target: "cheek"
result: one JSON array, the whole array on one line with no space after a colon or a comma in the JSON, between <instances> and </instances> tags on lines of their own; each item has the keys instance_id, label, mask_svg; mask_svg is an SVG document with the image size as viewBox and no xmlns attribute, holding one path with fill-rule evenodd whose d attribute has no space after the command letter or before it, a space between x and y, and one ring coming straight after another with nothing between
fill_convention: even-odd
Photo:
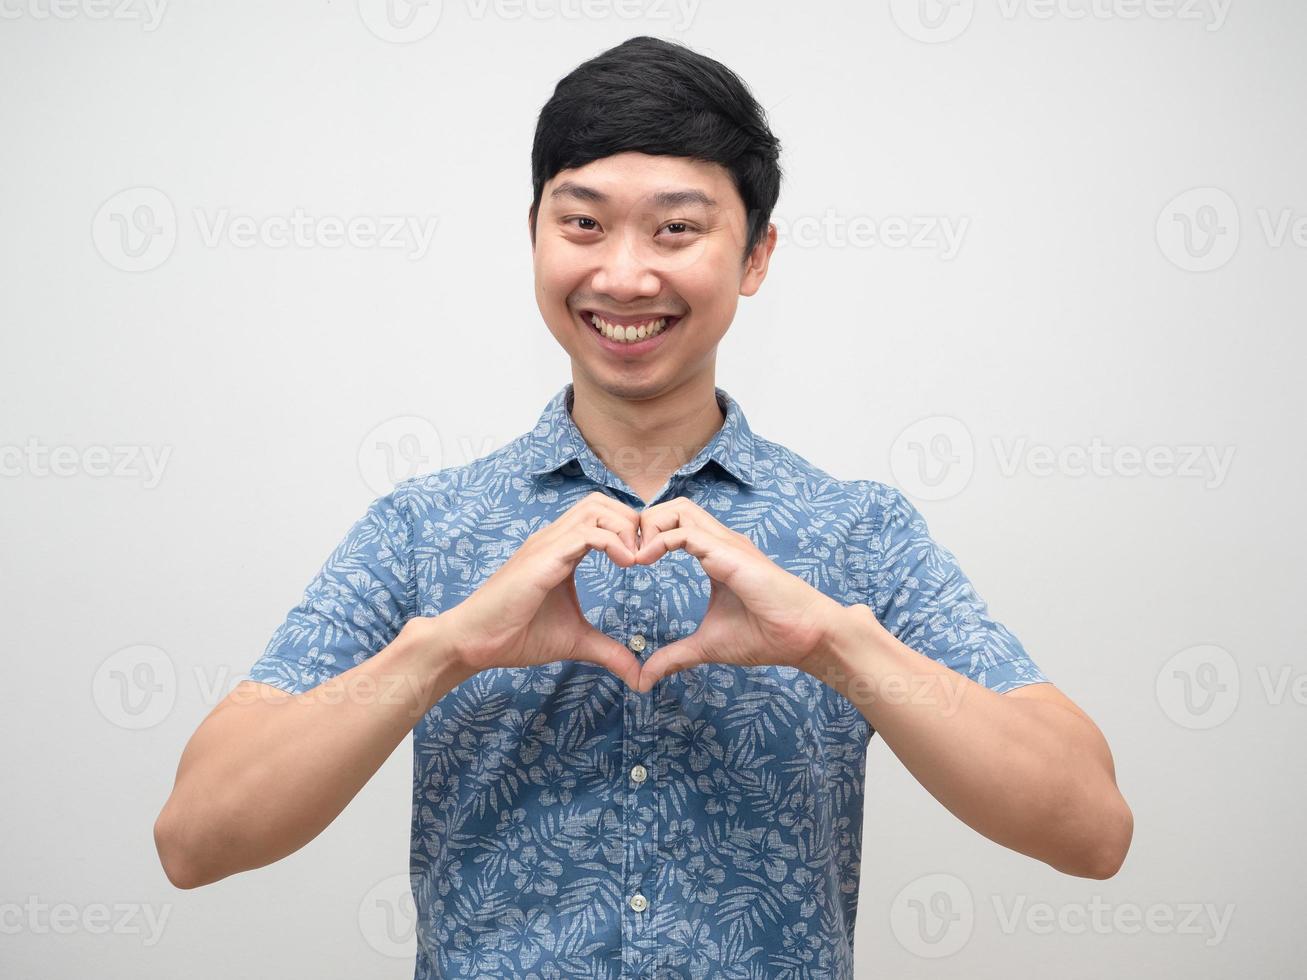
<instances>
[{"instance_id":1,"label":"cheek","mask_svg":"<svg viewBox=\"0 0 1307 980\"><path fill-rule=\"evenodd\" d=\"M695 312L708 313L729 312L738 296L739 282L730 263L717 261L709 262L705 260L686 270L674 285L677 293Z\"/></svg>"},{"instance_id":2,"label":"cheek","mask_svg":"<svg viewBox=\"0 0 1307 980\"><path fill-rule=\"evenodd\" d=\"M538 251L534 261L535 276L538 294L560 302L564 301L577 288L581 281L581 270L564 255L553 253L542 253Z\"/></svg>"}]
</instances>

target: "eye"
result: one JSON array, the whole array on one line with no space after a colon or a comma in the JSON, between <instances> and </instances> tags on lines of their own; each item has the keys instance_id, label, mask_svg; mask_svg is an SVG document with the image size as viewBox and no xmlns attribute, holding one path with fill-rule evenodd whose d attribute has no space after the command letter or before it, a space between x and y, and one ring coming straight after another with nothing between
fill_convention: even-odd
<instances>
[{"instance_id":1,"label":"eye","mask_svg":"<svg viewBox=\"0 0 1307 980\"><path fill-rule=\"evenodd\" d=\"M701 230L698 227L688 222L682 221L676 221L665 224L662 230L666 231L670 234L664 237L687 239L693 236Z\"/></svg>"},{"instance_id":2,"label":"eye","mask_svg":"<svg viewBox=\"0 0 1307 980\"><path fill-rule=\"evenodd\" d=\"M597 222L592 218L585 216L572 216L564 219L565 224L573 222L588 222L595 227L582 227L579 229L588 231L597 229Z\"/></svg>"}]
</instances>

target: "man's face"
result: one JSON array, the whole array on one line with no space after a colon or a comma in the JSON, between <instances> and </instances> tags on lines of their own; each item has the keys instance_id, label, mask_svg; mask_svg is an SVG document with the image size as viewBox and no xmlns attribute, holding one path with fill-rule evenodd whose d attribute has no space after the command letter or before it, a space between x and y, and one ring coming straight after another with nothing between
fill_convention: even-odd
<instances>
[{"instance_id":1,"label":"man's face","mask_svg":"<svg viewBox=\"0 0 1307 980\"><path fill-rule=\"evenodd\" d=\"M743 250L748 229L744 205L725 167L686 158L627 152L558 173L544 185L537 218L533 257L537 303L551 332L571 357L574 371L614 396L636 400L656 396L715 366L715 348L733 320L739 296L753 295L763 280L777 238L774 224L745 262ZM613 340L594 325L595 313L622 328L623 337L636 333L636 343Z\"/></svg>"}]
</instances>

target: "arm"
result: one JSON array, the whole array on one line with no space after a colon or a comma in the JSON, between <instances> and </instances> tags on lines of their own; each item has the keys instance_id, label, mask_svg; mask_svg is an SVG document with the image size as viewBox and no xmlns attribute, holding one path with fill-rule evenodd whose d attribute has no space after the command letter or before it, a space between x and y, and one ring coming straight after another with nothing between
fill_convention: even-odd
<instances>
[{"instance_id":1,"label":"arm","mask_svg":"<svg viewBox=\"0 0 1307 980\"><path fill-rule=\"evenodd\" d=\"M630 508L596 491L532 536L472 596L434 617L409 617L406 593L413 576L406 523L387 497L376 501L325 564L252 672L274 683L242 682L204 721L184 750L173 791L154 827L156 844L168 878L178 887L191 888L274 862L305 845L333 821L403 739L437 702L462 682L490 667L525 667L569 658L593 662L634 684L641 666L626 647L588 624L577 603L573 577L577 564L592 549L605 550L618 563L630 564L638 515ZM277 683L299 688L298 694L278 689Z\"/></svg>"},{"instance_id":2,"label":"arm","mask_svg":"<svg viewBox=\"0 0 1307 980\"><path fill-rule=\"evenodd\" d=\"M643 544L636 560L649 564L671 549L684 549L698 560L713 583L708 610L695 632L661 647L642 665L637 689L647 691L669 674L703 663L793 665L835 689L859 709L916 778L955 815L992 840L1040 859L1067 873L1094 878L1112 877L1121 864L1132 834L1132 815L1116 787L1111 755L1099 731L1084 713L1047 682L1014 635L992 617L952 555L929 537L923 518L899 491L891 491L884 511L866 536L851 535L852 580L869 590L875 604L844 605L778 566L745 535L727 528L696 504L680 497L648 508L640 514ZM900 635L934 656L911 649Z\"/></svg>"},{"instance_id":3,"label":"arm","mask_svg":"<svg viewBox=\"0 0 1307 980\"><path fill-rule=\"evenodd\" d=\"M173 790L153 828L156 846L168 879L178 888L193 888L279 860L312 840L335 819L430 708L449 691L473 674L456 659L441 617L410 619L394 640L369 659L301 694L291 694L260 682L242 681L202 722L182 754Z\"/></svg>"},{"instance_id":4,"label":"arm","mask_svg":"<svg viewBox=\"0 0 1307 980\"><path fill-rule=\"evenodd\" d=\"M990 840L1041 860L1066 874L1101 879L1112 877L1120 867L1131 842L1134 817L1117 787L1111 752L1099 729L1086 714L1050 683L1034 683L1001 695L905 645L882 626L869 606L856 604L833 616L828 637L803 668L845 696L863 715L914 777L953 814Z\"/></svg>"}]
</instances>

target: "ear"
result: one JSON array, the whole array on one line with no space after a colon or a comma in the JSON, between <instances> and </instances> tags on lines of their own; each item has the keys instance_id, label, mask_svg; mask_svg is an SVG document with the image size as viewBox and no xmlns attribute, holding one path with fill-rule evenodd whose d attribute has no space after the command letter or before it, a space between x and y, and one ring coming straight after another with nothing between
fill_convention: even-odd
<instances>
[{"instance_id":1,"label":"ear","mask_svg":"<svg viewBox=\"0 0 1307 980\"><path fill-rule=\"evenodd\" d=\"M528 232L532 251L534 254L535 246L535 232L534 223L533 206L529 204L527 218Z\"/></svg>"},{"instance_id":2,"label":"ear","mask_svg":"<svg viewBox=\"0 0 1307 980\"><path fill-rule=\"evenodd\" d=\"M775 224L769 222L766 234L754 248L746 260L740 287L740 295L751 296L757 292L766 276L770 258L777 244L777 230Z\"/></svg>"}]
</instances>

